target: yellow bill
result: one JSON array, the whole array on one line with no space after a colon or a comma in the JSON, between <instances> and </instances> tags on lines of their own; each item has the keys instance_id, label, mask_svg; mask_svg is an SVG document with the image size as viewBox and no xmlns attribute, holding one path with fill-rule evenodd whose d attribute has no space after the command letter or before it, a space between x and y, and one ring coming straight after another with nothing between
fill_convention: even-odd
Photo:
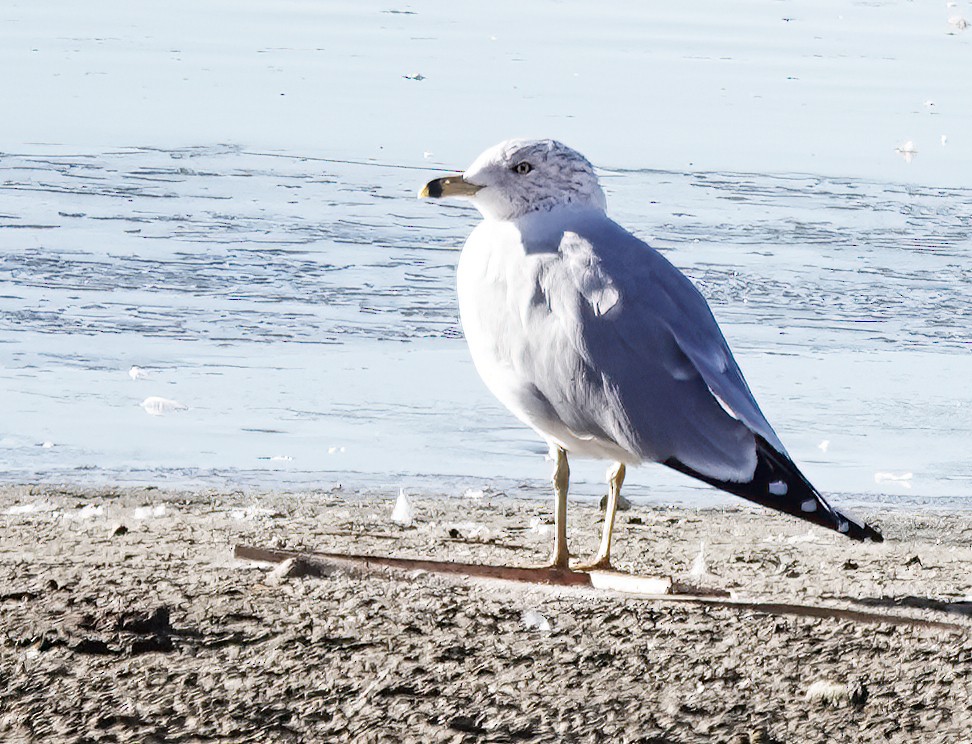
<instances>
[{"instance_id":1,"label":"yellow bill","mask_svg":"<svg viewBox=\"0 0 972 744\"><path fill-rule=\"evenodd\" d=\"M471 197L483 187L465 181L462 174L455 174L433 180L427 183L419 192L418 198Z\"/></svg>"}]
</instances>

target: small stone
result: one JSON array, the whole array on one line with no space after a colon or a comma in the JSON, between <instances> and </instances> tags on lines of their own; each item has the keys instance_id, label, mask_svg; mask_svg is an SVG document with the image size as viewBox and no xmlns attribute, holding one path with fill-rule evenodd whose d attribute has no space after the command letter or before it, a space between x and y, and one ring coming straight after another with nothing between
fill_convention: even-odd
<instances>
[{"instance_id":1,"label":"small stone","mask_svg":"<svg viewBox=\"0 0 972 744\"><path fill-rule=\"evenodd\" d=\"M630 501L622 494L619 494L617 511L627 511L631 509L632 505ZM608 498L608 495L603 495L599 503L599 507L601 511L606 511Z\"/></svg>"},{"instance_id":2,"label":"small stone","mask_svg":"<svg viewBox=\"0 0 972 744\"><path fill-rule=\"evenodd\" d=\"M130 530L123 524L117 526L113 532L113 536L119 536L127 534Z\"/></svg>"},{"instance_id":3,"label":"small stone","mask_svg":"<svg viewBox=\"0 0 972 744\"><path fill-rule=\"evenodd\" d=\"M809 686L805 696L806 700L811 703L816 703L824 706L839 707L850 700L850 689L848 685L827 680L818 680Z\"/></svg>"},{"instance_id":4,"label":"small stone","mask_svg":"<svg viewBox=\"0 0 972 744\"><path fill-rule=\"evenodd\" d=\"M265 580L266 583L271 585L280 584L291 578L298 578L309 575L321 575L321 570L312 566L306 561L299 558L288 558L282 562L269 573Z\"/></svg>"},{"instance_id":5,"label":"small stone","mask_svg":"<svg viewBox=\"0 0 972 744\"><path fill-rule=\"evenodd\" d=\"M537 630L546 632L551 630L551 626L548 619L540 613L534 610L527 610L522 615L522 622L525 628L529 630Z\"/></svg>"}]
</instances>

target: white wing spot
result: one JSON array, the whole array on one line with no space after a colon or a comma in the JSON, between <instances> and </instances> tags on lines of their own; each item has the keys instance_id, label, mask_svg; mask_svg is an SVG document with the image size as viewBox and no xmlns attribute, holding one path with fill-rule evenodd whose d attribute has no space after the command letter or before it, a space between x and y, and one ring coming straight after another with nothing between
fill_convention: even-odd
<instances>
[{"instance_id":1,"label":"white wing spot","mask_svg":"<svg viewBox=\"0 0 972 744\"><path fill-rule=\"evenodd\" d=\"M847 533L849 530L849 524L846 520L841 520L838 525L838 531L842 533Z\"/></svg>"},{"instance_id":2,"label":"white wing spot","mask_svg":"<svg viewBox=\"0 0 972 744\"><path fill-rule=\"evenodd\" d=\"M768 487L769 493L775 496L782 496L787 494L788 490L787 484L783 481L777 480L778 481L771 482Z\"/></svg>"},{"instance_id":3,"label":"white wing spot","mask_svg":"<svg viewBox=\"0 0 972 744\"><path fill-rule=\"evenodd\" d=\"M812 512L816 511L817 507L817 503L815 499L805 499L801 504L801 510L804 512Z\"/></svg>"}]
</instances>

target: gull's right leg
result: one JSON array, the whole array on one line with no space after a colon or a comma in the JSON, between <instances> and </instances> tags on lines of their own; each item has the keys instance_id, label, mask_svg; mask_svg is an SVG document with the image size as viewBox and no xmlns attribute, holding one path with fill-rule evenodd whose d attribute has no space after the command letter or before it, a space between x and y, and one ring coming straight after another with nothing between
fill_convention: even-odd
<instances>
[{"instance_id":1,"label":"gull's right leg","mask_svg":"<svg viewBox=\"0 0 972 744\"><path fill-rule=\"evenodd\" d=\"M598 552L590 563L575 568L580 570L612 569L610 557L614 524L622 487L626 470L624 463L617 462L608 472L609 493L607 503L601 540Z\"/></svg>"}]
</instances>

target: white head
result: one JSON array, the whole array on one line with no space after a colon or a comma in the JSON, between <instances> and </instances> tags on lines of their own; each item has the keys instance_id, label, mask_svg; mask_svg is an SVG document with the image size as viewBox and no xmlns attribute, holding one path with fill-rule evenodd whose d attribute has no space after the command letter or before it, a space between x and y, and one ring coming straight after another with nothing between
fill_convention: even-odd
<instances>
[{"instance_id":1,"label":"white head","mask_svg":"<svg viewBox=\"0 0 972 744\"><path fill-rule=\"evenodd\" d=\"M605 210L606 200L592 165L583 155L555 140L509 140L492 147L481 154L463 174L434 180L425 186L419 196L437 198L452 196L470 199L485 217L501 220L514 219L528 213L546 211L563 206Z\"/></svg>"}]
</instances>

